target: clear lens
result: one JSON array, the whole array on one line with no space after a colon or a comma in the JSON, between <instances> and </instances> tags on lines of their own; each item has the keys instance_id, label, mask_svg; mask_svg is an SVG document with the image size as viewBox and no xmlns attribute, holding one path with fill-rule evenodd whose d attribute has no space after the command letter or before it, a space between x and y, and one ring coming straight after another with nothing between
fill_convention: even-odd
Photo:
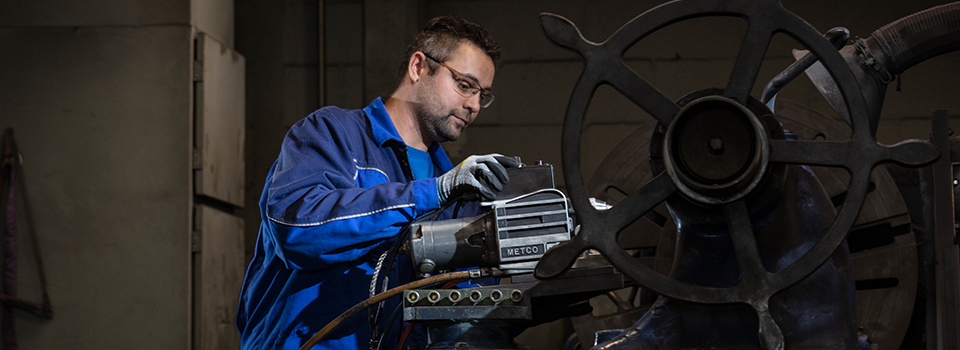
<instances>
[{"instance_id":1,"label":"clear lens","mask_svg":"<svg viewBox=\"0 0 960 350\"><path fill-rule=\"evenodd\" d=\"M479 93L480 97L479 103L482 108L488 107L493 101L495 96L491 93L481 88L471 81L462 77L455 77L456 83L456 91L464 97L471 98Z\"/></svg>"},{"instance_id":2,"label":"clear lens","mask_svg":"<svg viewBox=\"0 0 960 350\"><path fill-rule=\"evenodd\" d=\"M482 90L472 82L466 79L459 77L455 77L457 90L462 96L467 97L471 97Z\"/></svg>"},{"instance_id":3,"label":"clear lens","mask_svg":"<svg viewBox=\"0 0 960 350\"><path fill-rule=\"evenodd\" d=\"M496 96L491 93L484 93L480 95L480 100L479 102L481 107L484 108L488 107L493 101L495 97Z\"/></svg>"}]
</instances>

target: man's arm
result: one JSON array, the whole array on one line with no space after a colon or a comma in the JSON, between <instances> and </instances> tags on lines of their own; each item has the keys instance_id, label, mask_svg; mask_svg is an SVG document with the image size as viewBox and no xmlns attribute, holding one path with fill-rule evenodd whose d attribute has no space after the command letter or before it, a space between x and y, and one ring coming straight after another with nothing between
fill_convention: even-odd
<instances>
[{"instance_id":1,"label":"man's arm","mask_svg":"<svg viewBox=\"0 0 960 350\"><path fill-rule=\"evenodd\" d=\"M265 216L265 234L272 250L282 259L288 268L319 268L329 264L357 259L385 240L395 235L409 222L438 208L439 202L436 182L433 178L402 183L386 174L391 173L367 164L359 164L350 151L362 146L362 127L348 124L354 121L315 115L296 123L283 142L280 155L267 185L263 212ZM361 175L380 184L362 188L357 183Z\"/></svg>"}]
</instances>

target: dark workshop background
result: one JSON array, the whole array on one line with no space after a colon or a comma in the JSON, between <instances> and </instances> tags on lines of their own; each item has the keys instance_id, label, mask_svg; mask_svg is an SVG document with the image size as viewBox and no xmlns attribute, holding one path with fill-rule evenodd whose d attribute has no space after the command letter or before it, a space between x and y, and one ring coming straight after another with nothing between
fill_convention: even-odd
<instances>
[{"instance_id":1,"label":"dark workshop background","mask_svg":"<svg viewBox=\"0 0 960 350\"><path fill-rule=\"evenodd\" d=\"M485 26L503 48L494 83L497 99L457 141L444 146L455 163L470 154L498 153L521 156L527 164L539 160L556 165L558 184L563 187L560 147L563 118L570 93L583 66L577 55L549 44L538 24L540 12L558 13L577 24L586 38L599 43L635 16L658 5L659 1L600 1L286 0L282 1L222 0L0 0L0 128L15 128L55 314L49 321L20 311L16 318L21 349L236 349L239 341L233 323L242 275L255 247L260 218L257 205L266 175L288 127L324 104L356 109L392 91L405 46L429 17L455 13ZM627 64L673 100L698 89L725 85L746 26L734 18L705 18L670 26L641 41L624 56ZM879 142L892 143L907 138L929 138L931 111L947 108L954 128L960 126L960 53L950 53L917 65L889 87L878 134ZM843 25L860 38L903 16L944 3L940 1L784 0L782 5L808 21L819 32ZM587 179L623 137L652 120L610 87L603 86L594 97L583 132L582 165ZM794 60L790 50L801 46L780 34L770 47L753 95L758 96L765 83ZM21 214L19 296L39 301L39 285ZM535 349L559 349L569 328L559 321L527 332L519 340ZM780 95L834 116L804 75Z\"/></svg>"}]
</instances>

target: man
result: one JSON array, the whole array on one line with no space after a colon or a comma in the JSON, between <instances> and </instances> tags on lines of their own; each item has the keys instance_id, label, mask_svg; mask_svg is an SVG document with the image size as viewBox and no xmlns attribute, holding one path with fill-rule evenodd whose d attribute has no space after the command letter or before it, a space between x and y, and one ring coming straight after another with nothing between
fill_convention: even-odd
<instances>
[{"instance_id":1,"label":"man","mask_svg":"<svg viewBox=\"0 0 960 350\"><path fill-rule=\"evenodd\" d=\"M296 349L340 313L369 297L368 292L378 259L395 245L398 235L409 223L447 206L466 192L476 192L491 199L508 179L504 168L518 165L514 160L496 155L472 156L454 168L439 143L458 139L461 133L493 99L494 60L499 57L499 48L487 32L479 26L454 15L432 19L409 47L398 87L385 102L378 98L363 110L346 110L333 107L322 108L294 125L284 139L280 154L268 175L260 203L262 222L258 244L244 281L237 321L243 349ZM366 317L353 317L339 326L314 348L349 349L369 348L371 333ZM389 281L391 287L408 282L411 271L409 259L399 258ZM378 328L384 327L398 303L394 299L386 308ZM400 330L395 324L385 348L394 348ZM452 216L446 211L441 218Z\"/></svg>"}]
</instances>

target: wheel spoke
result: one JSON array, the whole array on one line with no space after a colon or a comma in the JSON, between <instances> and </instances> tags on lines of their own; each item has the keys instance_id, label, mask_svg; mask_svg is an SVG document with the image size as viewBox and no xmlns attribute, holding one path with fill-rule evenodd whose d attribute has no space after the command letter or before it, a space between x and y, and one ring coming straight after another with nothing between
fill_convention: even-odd
<instances>
[{"instance_id":1,"label":"wheel spoke","mask_svg":"<svg viewBox=\"0 0 960 350\"><path fill-rule=\"evenodd\" d=\"M586 249L588 245L585 240L590 238L590 235L585 231L574 237L569 241L557 245L546 251L538 263L535 269L535 276L538 278L552 278L558 276L566 271L573 263L578 256Z\"/></svg>"},{"instance_id":2,"label":"wheel spoke","mask_svg":"<svg viewBox=\"0 0 960 350\"><path fill-rule=\"evenodd\" d=\"M927 141L917 140L906 140L890 146L883 146L885 155L883 158L887 159L896 164L909 167L918 167L930 164L941 156L934 146Z\"/></svg>"},{"instance_id":3,"label":"wheel spoke","mask_svg":"<svg viewBox=\"0 0 960 350\"><path fill-rule=\"evenodd\" d=\"M597 248L606 258L624 274L640 284L643 288L647 288L663 296L700 303L713 304L730 303L739 300L733 288L724 288L706 287L684 283L670 278L639 262L614 242L609 242Z\"/></svg>"},{"instance_id":4,"label":"wheel spoke","mask_svg":"<svg viewBox=\"0 0 960 350\"><path fill-rule=\"evenodd\" d=\"M675 192L677 188L668 175L664 171L640 189L621 201L608 211L602 212L603 218L610 231L614 235L625 228L645 213L651 210Z\"/></svg>"},{"instance_id":5,"label":"wheel spoke","mask_svg":"<svg viewBox=\"0 0 960 350\"><path fill-rule=\"evenodd\" d=\"M768 300L765 299L752 305L758 315L759 323L758 335L764 350L780 350L784 349L784 338L781 330L772 316L769 311Z\"/></svg>"},{"instance_id":6,"label":"wheel spoke","mask_svg":"<svg viewBox=\"0 0 960 350\"><path fill-rule=\"evenodd\" d=\"M740 285L745 287L748 290L759 290L759 286L755 285L758 281L765 279L769 273L762 265L751 223L749 214L744 200L739 200L724 206L724 210L733 245L737 258L740 270Z\"/></svg>"},{"instance_id":7,"label":"wheel spoke","mask_svg":"<svg viewBox=\"0 0 960 350\"><path fill-rule=\"evenodd\" d=\"M755 82L765 54L773 33L770 28L763 26L762 21L751 21L748 30L747 34L741 45L732 73L725 90L724 96L736 100L745 105L751 90Z\"/></svg>"},{"instance_id":8,"label":"wheel spoke","mask_svg":"<svg viewBox=\"0 0 960 350\"><path fill-rule=\"evenodd\" d=\"M669 125L675 114L679 111L679 107L641 77L620 61L609 64L610 71L604 71L604 80L608 81L613 87L639 107L651 115L664 125Z\"/></svg>"},{"instance_id":9,"label":"wheel spoke","mask_svg":"<svg viewBox=\"0 0 960 350\"><path fill-rule=\"evenodd\" d=\"M775 162L794 164L819 165L826 166L841 166L849 169L851 164L860 163L867 159L871 158L864 152L854 154L850 153L858 148L848 142L816 141L798 141L770 140L771 154L770 161ZM855 160L851 158L853 156L860 158Z\"/></svg>"}]
</instances>

